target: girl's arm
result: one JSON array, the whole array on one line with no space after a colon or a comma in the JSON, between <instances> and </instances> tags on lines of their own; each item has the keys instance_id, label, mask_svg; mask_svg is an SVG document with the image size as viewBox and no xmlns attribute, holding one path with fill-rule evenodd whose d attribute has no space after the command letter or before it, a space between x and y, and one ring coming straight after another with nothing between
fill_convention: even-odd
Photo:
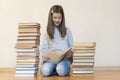
<instances>
[{"instance_id":1,"label":"girl's arm","mask_svg":"<svg viewBox=\"0 0 120 80\"><path fill-rule=\"evenodd\" d=\"M74 48L73 45L73 41L74 43L72 33L70 29L71 28L66 28L68 29L67 32L68 40L68 44L69 48L72 48L72 52Z\"/></svg>"},{"instance_id":2,"label":"girl's arm","mask_svg":"<svg viewBox=\"0 0 120 80\"><path fill-rule=\"evenodd\" d=\"M45 56L48 52L49 46L48 40L48 38L47 34L44 34L42 44L42 55L43 61Z\"/></svg>"},{"instance_id":3,"label":"girl's arm","mask_svg":"<svg viewBox=\"0 0 120 80\"><path fill-rule=\"evenodd\" d=\"M73 45L73 38L71 30L68 28L67 29L67 35L68 39L66 40L68 40L68 44L69 48L72 48L71 51L70 51L67 53L66 57L71 57L73 54L73 48L74 50Z\"/></svg>"},{"instance_id":4,"label":"girl's arm","mask_svg":"<svg viewBox=\"0 0 120 80\"><path fill-rule=\"evenodd\" d=\"M69 48L72 48L71 51L69 51L65 57L67 58L65 59L68 59L72 65L73 59L73 49L74 51L73 42L73 38L71 30L68 28L67 29L67 40Z\"/></svg>"}]
</instances>

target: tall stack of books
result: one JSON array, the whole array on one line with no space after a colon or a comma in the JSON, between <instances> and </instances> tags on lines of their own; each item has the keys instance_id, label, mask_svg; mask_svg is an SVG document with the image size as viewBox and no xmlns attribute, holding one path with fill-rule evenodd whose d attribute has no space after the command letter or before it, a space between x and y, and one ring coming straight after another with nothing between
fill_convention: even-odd
<instances>
[{"instance_id":1,"label":"tall stack of books","mask_svg":"<svg viewBox=\"0 0 120 80\"><path fill-rule=\"evenodd\" d=\"M73 75L90 75L94 73L94 63L95 49L96 43L94 42L78 42L74 43L74 51L73 58L72 71Z\"/></svg>"},{"instance_id":2,"label":"tall stack of books","mask_svg":"<svg viewBox=\"0 0 120 80\"><path fill-rule=\"evenodd\" d=\"M39 53L40 37L40 24L38 23L19 23L18 27L18 31L17 42L15 46L17 54L16 67L15 77L16 76L36 76L38 71L39 61L40 60L39 57L40 53Z\"/></svg>"}]
</instances>

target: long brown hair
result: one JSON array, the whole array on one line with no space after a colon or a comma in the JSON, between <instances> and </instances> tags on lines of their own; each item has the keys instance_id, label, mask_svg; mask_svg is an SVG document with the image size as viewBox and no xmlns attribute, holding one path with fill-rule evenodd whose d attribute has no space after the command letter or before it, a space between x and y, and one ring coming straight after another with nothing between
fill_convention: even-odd
<instances>
[{"instance_id":1,"label":"long brown hair","mask_svg":"<svg viewBox=\"0 0 120 80\"><path fill-rule=\"evenodd\" d=\"M62 38L64 38L66 34L66 30L65 21L64 12L62 6L58 5L53 5L55 6L52 6L49 12L48 20L47 29L47 33L50 39L54 39L54 28L55 24L54 26L52 18L53 13L61 13L62 17L62 21L60 25L59 24L58 29L60 33Z\"/></svg>"}]
</instances>

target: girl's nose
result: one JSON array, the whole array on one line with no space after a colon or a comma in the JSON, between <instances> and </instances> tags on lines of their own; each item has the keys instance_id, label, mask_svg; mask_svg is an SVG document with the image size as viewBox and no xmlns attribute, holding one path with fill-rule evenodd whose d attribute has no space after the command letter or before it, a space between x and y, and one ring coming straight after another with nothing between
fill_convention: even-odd
<instances>
[{"instance_id":1,"label":"girl's nose","mask_svg":"<svg viewBox=\"0 0 120 80\"><path fill-rule=\"evenodd\" d=\"M58 22L59 20L57 17L56 21Z\"/></svg>"}]
</instances>

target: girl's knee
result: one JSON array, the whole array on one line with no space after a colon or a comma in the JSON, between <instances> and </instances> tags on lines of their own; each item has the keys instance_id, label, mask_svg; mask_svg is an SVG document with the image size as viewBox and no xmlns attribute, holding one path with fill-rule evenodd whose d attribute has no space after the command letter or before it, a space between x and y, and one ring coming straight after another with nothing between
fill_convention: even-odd
<instances>
[{"instance_id":1,"label":"girl's knee","mask_svg":"<svg viewBox=\"0 0 120 80\"><path fill-rule=\"evenodd\" d=\"M58 66L57 65L56 70L59 76L65 76L69 75L70 69L69 67L62 66Z\"/></svg>"},{"instance_id":2,"label":"girl's knee","mask_svg":"<svg viewBox=\"0 0 120 80\"><path fill-rule=\"evenodd\" d=\"M50 68L47 68L42 66L41 70L41 74L44 76L48 76L52 74L52 70L51 72Z\"/></svg>"},{"instance_id":3,"label":"girl's knee","mask_svg":"<svg viewBox=\"0 0 120 80\"><path fill-rule=\"evenodd\" d=\"M43 76L47 76L52 75L53 71L54 70L56 65L52 63L47 62L43 64L41 68L41 73Z\"/></svg>"}]
</instances>

